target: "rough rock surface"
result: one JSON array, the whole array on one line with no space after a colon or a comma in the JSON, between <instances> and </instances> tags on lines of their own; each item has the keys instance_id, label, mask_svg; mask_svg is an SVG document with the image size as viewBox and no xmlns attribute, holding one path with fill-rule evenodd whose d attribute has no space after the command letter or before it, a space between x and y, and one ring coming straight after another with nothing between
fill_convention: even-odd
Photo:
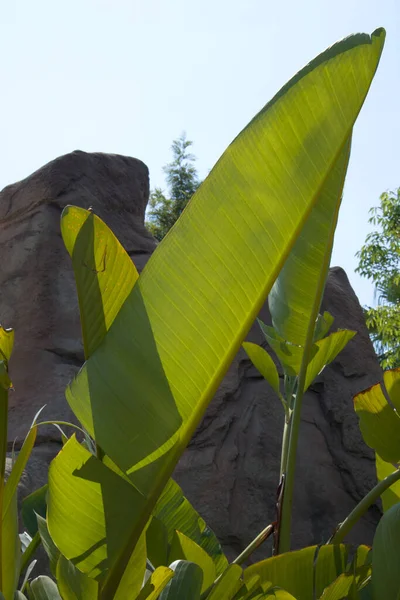
<instances>
[{"instance_id":1,"label":"rough rock surface","mask_svg":"<svg viewBox=\"0 0 400 600\"><path fill-rule=\"evenodd\" d=\"M141 161L121 156L73 152L48 164L21 182L7 187L0 194L0 236L2 255L0 312L2 324L16 329L16 342L11 364L11 372L16 391L12 394L9 419L9 440L22 440L36 411L46 403L45 419L71 420L72 416L64 398L65 386L83 361L78 309L71 265L60 236L59 221L61 210L67 203L92 208L115 232L140 270L157 244L144 228L144 215L149 193L148 169ZM283 415L280 404L267 384L240 350L176 471L176 478L189 498L218 535L230 557L240 551L266 525L274 519ZM333 364L324 371L306 394L302 419L298 454L293 543L296 547L325 540L374 482L373 453L363 444L352 405L353 394L381 380L381 372L366 331L361 308L343 270L335 267L330 273L323 304L335 317L335 328L355 328L359 333ZM24 492L34 489L38 471L41 479L49 459L57 449L58 432L43 427L23 484ZM353 541L370 543L379 514L379 507L373 507L352 534ZM263 342L255 325L248 336L252 341ZM265 306L260 318L269 322L268 310Z\"/></svg>"}]
</instances>

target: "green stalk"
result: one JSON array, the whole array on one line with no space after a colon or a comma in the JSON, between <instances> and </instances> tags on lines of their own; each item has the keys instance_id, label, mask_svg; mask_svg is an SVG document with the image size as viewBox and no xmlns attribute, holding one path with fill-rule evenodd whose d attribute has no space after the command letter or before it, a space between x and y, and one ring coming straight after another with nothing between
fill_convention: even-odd
<instances>
[{"instance_id":1,"label":"green stalk","mask_svg":"<svg viewBox=\"0 0 400 600\"><path fill-rule=\"evenodd\" d=\"M3 534L2 527L3 505L4 484L5 476L5 471L7 448L7 428L8 406L8 391L6 390L0 385L0 590L3 589L3 574L2 570L3 560Z\"/></svg>"},{"instance_id":2,"label":"green stalk","mask_svg":"<svg viewBox=\"0 0 400 600\"><path fill-rule=\"evenodd\" d=\"M352 528L365 513L372 504L392 485L397 481L400 480L400 469L395 471L377 484L357 505L343 522L339 526L334 534L331 538L328 543L335 544L340 544Z\"/></svg>"},{"instance_id":3,"label":"green stalk","mask_svg":"<svg viewBox=\"0 0 400 600\"><path fill-rule=\"evenodd\" d=\"M281 461L280 466L280 482L283 474L286 473L287 467L288 450L289 446L291 426L292 420L291 415L289 415L289 419L285 418L282 439Z\"/></svg>"},{"instance_id":4,"label":"green stalk","mask_svg":"<svg viewBox=\"0 0 400 600\"><path fill-rule=\"evenodd\" d=\"M308 364L311 351L315 323L312 320L309 325L296 391L293 412L291 417L290 432L286 464L285 481L281 513L280 524L278 522L279 532L278 554L290 551L293 495L297 448L301 415L302 401L304 393L304 388Z\"/></svg>"},{"instance_id":5,"label":"green stalk","mask_svg":"<svg viewBox=\"0 0 400 600\"><path fill-rule=\"evenodd\" d=\"M270 524L264 529L258 535L232 563L233 564L237 564L239 565L243 564L252 553L268 539L274 530L274 524Z\"/></svg>"}]
</instances>

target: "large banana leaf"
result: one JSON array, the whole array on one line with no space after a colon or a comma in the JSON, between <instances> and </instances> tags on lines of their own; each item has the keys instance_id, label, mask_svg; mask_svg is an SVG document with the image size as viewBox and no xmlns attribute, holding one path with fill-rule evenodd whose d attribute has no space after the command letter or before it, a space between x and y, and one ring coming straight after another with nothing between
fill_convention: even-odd
<instances>
[{"instance_id":1,"label":"large banana leaf","mask_svg":"<svg viewBox=\"0 0 400 600\"><path fill-rule=\"evenodd\" d=\"M400 536L400 503L391 507L383 516L379 523L374 537L372 555L372 587L374 600L389 600L390 597L394 600L399 600L400 596L399 542Z\"/></svg>"},{"instance_id":2,"label":"large banana leaf","mask_svg":"<svg viewBox=\"0 0 400 600\"><path fill-rule=\"evenodd\" d=\"M284 339L293 344L304 347L310 326L314 327L317 319L330 261L334 237L350 152L350 134L343 147L320 192L318 200L311 213L271 291L268 299L273 324L276 330Z\"/></svg>"},{"instance_id":3,"label":"large banana leaf","mask_svg":"<svg viewBox=\"0 0 400 600\"><path fill-rule=\"evenodd\" d=\"M100 581L107 570L112 568L113 564L120 559L123 551L135 529L131 526L130 521L134 522L140 536L146 524L138 520L136 516L143 514L144 498L133 486L115 473L89 452L72 437L63 447L56 459L52 461L49 471L49 487L47 517L49 531L52 539L62 554L84 573L96 580Z\"/></svg>"},{"instance_id":4,"label":"large banana leaf","mask_svg":"<svg viewBox=\"0 0 400 600\"><path fill-rule=\"evenodd\" d=\"M371 36L360 34L340 42L321 55L295 76L251 122L229 147L200 188L175 226L154 253L104 337L105 319L99 321L102 341L67 391L67 398L77 417L102 448L121 469L129 474L144 494L151 479L152 494L144 510L150 511L199 421L311 213L334 169L344 161L353 125L365 98L378 63L384 40L384 31L378 30ZM77 265L97 286L109 263L106 244L101 261ZM77 240L93 239L93 232L85 230L83 218L70 251L74 255ZM66 227L72 211L68 208L62 216Z\"/></svg>"},{"instance_id":5,"label":"large banana leaf","mask_svg":"<svg viewBox=\"0 0 400 600\"><path fill-rule=\"evenodd\" d=\"M400 502L400 481L396 481L392 486L383 492L381 496L383 511L385 512L392 506ZM376 468L377 478L379 482L384 480L387 477L393 473L396 469L393 464L389 463L385 461L376 453Z\"/></svg>"},{"instance_id":6,"label":"large banana leaf","mask_svg":"<svg viewBox=\"0 0 400 600\"><path fill-rule=\"evenodd\" d=\"M153 514L166 530L167 541L171 544L176 531L181 532L195 542L208 553L213 560L215 565L217 575L219 575L225 570L228 565L228 561L223 553L221 546L216 536L184 496L180 487L174 480L170 479L158 500L153 512ZM158 545L161 541L158 537ZM150 553L149 555L150 560L152 560Z\"/></svg>"},{"instance_id":7,"label":"large banana leaf","mask_svg":"<svg viewBox=\"0 0 400 600\"><path fill-rule=\"evenodd\" d=\"M377 384L355 396L353 405L360 420L359 424L365 442L378 453L383 460L389 463L400 463L400 369L391 370L383 373L384 383L390 402L387 400L381 384Z\"/></svg>"},{"instance_id":8,"label":"large banana leaf","mask_svg":"<svg viewBox=\"0 0 400 600\"><path fill-rule=\"evenodd\" d=\"M314 546L293 552L289 552L258 562L244 570L244 578L246 582L255 575L259 575L261 584L270 583L274 586L281 587L291 594L298 600L311 600L315 598L319 598L324 589L330 585L336 578L344 572L347 566L348 548L344 545L327 545L320 548Z\"/></svg>"}]
</instances>

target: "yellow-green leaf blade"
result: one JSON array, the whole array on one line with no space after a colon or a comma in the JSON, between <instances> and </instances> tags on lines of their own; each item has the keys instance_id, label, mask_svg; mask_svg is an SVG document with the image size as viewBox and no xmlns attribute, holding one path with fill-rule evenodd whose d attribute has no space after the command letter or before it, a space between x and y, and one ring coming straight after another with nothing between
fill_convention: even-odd
<instances>
[{"instance_id":1,"label":"yellow-green leaf blade","mask_svg":"<svg viewBox=\"0 0 400 600\"><path fill-rule=\"evenodd\" d=\"M324 369L326 365L330 364L343 349L352 338L356 335L356 331L344 330L339 330L316 342L315 345L318 349L308 365L305 384L305 391L309 387L317 375Z\"/></svg>"},{"instance_id":2,"label":"yellow-green leaf blade","mask_svg":"<svg viewBox=\"0 0 400 600\"><path fill-rule=\"evenodd\" d=\"M377 384L355 396L354 401L355 410L360 420L359 424L365 442L379 454L383 460L392 463L397 463L400 459L400 416L388 402L385 397L380 384Z\"/></svg>"},{"instance_id":3,"label":"yellow-green leaf blade","mask_svg":"<svg viewBox=\"0 0 400 600\"><path fill-rule=\"evenodd\" d=\"M130 536L136 530L138 540L145 525L140 519L143 513L144 499L136 489L108 468L104 464L91 454L72 437L65 445L50 465L49 474L49 486L47 519L49 531L54 542L64 556L83 572L97 580L101 580L106 570L111 568L120 557L123 550L129 548Z\"/></svg>"},{"instance_id":4,"label":"yellow-green leaf blade","mask_svg":"<svg viewBox=\"0 0 400 600\"><path fill-rule=\"evenodd\" d=\"M80 311L83 341L86 359L90 356L100 344L130 292L138 279L138 273L131 259L115 236L110 231L102 220L91 211L68 205L63 214L69 218L61 218L61 231L64 243L71 257L76 281Z\"/></svg>"},{"instance_id":5,"label":"yellow-green leaf blade","mask_svg":"<svg viewBox=\"0 0 400 600\"><path fill-rule=\"evenodd\" d=\"M278 395L280 394L279 381L279 376L274 361L266 350L256 344L249 342L244 342L243 347L247 354L253 364L271 386Z\"/></svg>"},{"instance_id":6,"label":"yellow-green leaf blade","mask_svg":"<svg viewBox=\"0 0 400 600\"><path fill-rule=\"evenodd\" d=\"M381 497L383 508L384 513L392 506L400 502L400 481L396 481L391 487L384 491ZM388 476L392 474L396 469L394 465L385 461L376 453L376 468L377 478L379 482L386 478Z\"/></svg>"},{"instance_id":7,"label":"yellow-green leaf blade","mask_svg":"<svg viewBox=\"0 0 400 600\"><path fill-rule=\"evenodd\" d=\"M298 600L309 600L313 595L314 567L314 560L317 546L313 546L296 551L285 553L262 561L251 566L244 570L244 577L245 581L255 575L259 575L262 583L270 582L274 585L282 588L291 594Z\"/></svg>"},{"instance_id":8,"label":"yellow-green leaf blade","mask_svg":"<svg viewBox=\"0 0 400 600\"><path fill-rule=\"evenodd\" d=\"M374 537L372 555L372 582L373 596L374 600L387 600L390 598L397 600L400 598L400 580L399 557L398 551L400 534L400 503L393 506L384 514L379 523Z\"/></svg>"},{"instance_id":9,"label":"yellow-green leaf blade","mask_svg":"<svg viewBox=\"0 0 400 600\"><path fill-rule=\"evenodd\" d=\"M374 75L383 45L384 33L380 30L371 35L356 35L337 44L321 55L289 82L232 143L200 188L173 229L156 250L120 311L103 342L69 390L68 399L74 411L93 435L97 425L100 430L95 436L99 444L121 468L131 467L150 453L148 431L155 416L151 407L147 416L141 415L136 449L146 448L146 455L133 448L108 451L109 437L100 424L104 419L109 423L114 417L104 410L105 395L113 408L117 397L124 395L138 400L151 385L148 395L159 406L169 408L164 417L177 411L185 423L181 430L182 446L187 443L264 300L314 205L330 171L345 145ZM160 452L160 437L155 426L150 432L154 438L152 452ZM88 418L88 398L96 418ZM173 435L173 425L167 431Z\"/></svg>"},{"instance_id":10,"label":"yellow-green leaf blade","mask_svg":"<svg viewBox=\"0 0 400 600\"><path fill-rule=\"evenodd\" d=\"M198 545L188 537L178 531L176 531L172 541L169 556L169 562L172 563L178 560L186 560L196 564L202 569L203 575L203 581L201 591L203 593L211 586L216 578L216 571L215 566L210 556Z\"/></svg>"},{"instance_id":11,"label":"yellow-green leaf blade","mask_svg":"<svg viewBox=\"0 0 400 600\"><path fill-rule=\"evenodd\" d=\"M234 564L230 564L225 571L221 576L209 595L208 600L229 600L232 596L237 587L237 585L241 577L243 570L239 565Z\"/></svg>"},{"instance_id":12,"label":"yellow-green leaf blade","mask_svg":"<svg viewBox=\"0 0 400 600\"><path fill-rule=\"evenodd\" d=\"M135 599L128 597L127 600L156 600L159 596L159 595L174 575L174 571L167 567L161 566L156 569L151 575L149 579L139 594Z\"/></svg>"}]
</instances>

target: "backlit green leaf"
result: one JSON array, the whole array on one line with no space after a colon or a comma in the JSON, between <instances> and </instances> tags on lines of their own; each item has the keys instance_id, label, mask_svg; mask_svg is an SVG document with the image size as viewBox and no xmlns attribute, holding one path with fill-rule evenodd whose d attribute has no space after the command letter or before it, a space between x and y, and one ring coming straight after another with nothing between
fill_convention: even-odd
<instances>
[{"instance_id":1,"label":"backlit green leaf","mask_svg":"<svg viewBox=\"0 0 400 600\"><path fill-rule=\"evenodd\" d=\"M229 147L197 192L176 224L153 254L103 339L67 391L68 402L80 421L104 451L150 497L143 513L151 509L198 424L303 228L319 200L333 169L339 165L358 113L363 103L378 63L384 40L384 31L378 30L371 36L361 34L350 37L330 48L296 75L251 122ZM82 220L74 234L94 258L93 263L78 264L76 268L100 272L112 267L94 252L95 237ZM62 216L67 228L70 208ZM73 256L78 240L69 248Z\"/></svg>"},{"instance_id":2,"label":"backlit green leaf","mask_svg":"<svg viewBox=\"0 0 400 600\"><path fill-rule=\"evenodd\" d=\"M377 452L384 461L391 463L396 463L400 461L400 417L398 412L386 399L381 384L376 384L370 388L356 395L354 399L354 404L356 412L360 420L360 428L365 442ZM384 382L391 401L395 408L398 401L400 409L400 404L398 396L398 387L400 380L400 370L383 372Z\"/></svg>"},{"instance_id":3,"label":"backlit green leaf","mask_svg":"<svg viewBox=\"0 0 400 600\"><path fill-rule=\"evenodd\" d=\"M135 600L156 600L159 596L159 595L174 575L174 571L167 567L163 566L157 568L151 575L149 579ZM131 598L127 598L127 600L131 600Z\"/></svg>"},{"instance_id":4,"label":"backlit green leaf","mask_svg":"<svg viewBox=\"0 0 400 600\"><path fill-rule=\"evenodd\" d=\"M316 342L315 345L318 349L308 365L305 386L305 391L309 387L317 375L324 369L326 365L330 364L343 349L356 333L355 331L345 330L340 330Z\"/></svg>"},{"instance_id":5,"label":"backlit green leaf","mask_svg":"<svg viewBox=\"0 0 400 600\"><path fill-rule=\"evenodd\" d=\"M381 495L381 497L384 513L392 506L400 502L400 480L396 482ZM381 481L391 474L396 470L396 467L392 464L385 461L376 453L376 469L377 477L378 481Z\"/></svg>"},{"instance_id":6,"label":"backlit green leaf","mask_svg":"<svg viewBox=\"0 0 400 600\"><path fill-rule=\"evenodd\" d=\"M301 550L285 553L262 561L250 566L244 570L244 578L247 582L253 575L259 575L262 583L270 582L275 586L281 587L291 594L298 600L310 600L313 596L314 566L313 568L317 546L312 546Z\"/></svg>"},{"instance_id":7,"label":"backlit green leaf","mask_svg":"<svg viewBox=\"0 0 400 600\"><path fill-rule=\"evenodd\" d=\"M374 600L398 600L400 596L399 543L400 535L400 504L396 504L386 511L379 523L374 537L372 555L372 587Z\"/></svg>"},{"instance_id":8,"label":"backlit green leaf","mask_svg":"<svg viewBox=\"0 0 400 600\"><path fill-rule=\"evenodd\" d=\"M202 569L203 575L203 582L201 592L203 592L211 586L216 578L216 570L213 562L210 556L198 545L189 538L180 532L176 530L172 541L169 556L169 562L172 563L178 560L185 560L196 564Z\"/></svg>"},{"instance_id":9,"label":"backlit green leaf","mask_svg":"<svg viewBox=\"0 0 400 600\"><path fill-rule=\"evenodd\" d=\"M221 574L228 566L228 562L223 552L220 544L214 533L184 496L180 487L173 479L170 479L159 498L153 511L153 515L162 522L167 531L168 541L171 544L175 531L179 531L195 542L208 553L213 560L216 568L217 575Z\"/></svg>"},{"instance_id":10,"label":"backlit green leaf","mask_svg":"<svg viewBox=\"0 0 400 600\"><path fill-rule=\"evenodd\" d=\"M274 361L266 350L256 344L248 342L244 342L243 347L253 364L262 375L268 382L277 394L280 394L279 377Z\"/></svg>"},{"instance_id":11,"label":"backlit green leaf","mask_svg":"<svg viewBox=\"0 0 400 600\"><path fill-rule=\"evenodd\" d=\"M58 588L63 600L98 600L98 583L81 572L71 562L64 557L61 554L57 563L56 576Z\"/></svg>"},{"instance_id":12,"label":"backlit green leaf","mask_svg":"<svg viewBox=\"0 0 400 600\"><path fill-rule=\"evenodd\" d=\"M159 600L188 600L189 598L192 600L200 600L200 596L203 583L203 570L196 564L182 559L171 564L170 567L174 572L174 576L167 584L159 596Z\"/></svg>"},{"instance_id":13,"label":"backlit green leaf","mask_svg":"<svg viewBox=\"0 0 400 600\"><path fill-rule=\"evenodd\" d=\"M83 572L99 581L103 573L116 561L135 527L141 532L146 524L141 522L140 518L143 513L143 498L137 490L91 454L72 437L63 447L51 464L49 469L48 526L52 538L62 554Z\"/></svg>"},{"instance_id":14,"label":"backlit green leaf","mask_svg":"<svg viewBox=\"0 0 400 600\"><path fill-rule=\"evenodd\" d=\"M230 564L225 571L221 576L209 595L208 600L230 600L234 592L241 577L243 572L242 568L238 565L234 564Z\"/></svg>"}]
</instances>

